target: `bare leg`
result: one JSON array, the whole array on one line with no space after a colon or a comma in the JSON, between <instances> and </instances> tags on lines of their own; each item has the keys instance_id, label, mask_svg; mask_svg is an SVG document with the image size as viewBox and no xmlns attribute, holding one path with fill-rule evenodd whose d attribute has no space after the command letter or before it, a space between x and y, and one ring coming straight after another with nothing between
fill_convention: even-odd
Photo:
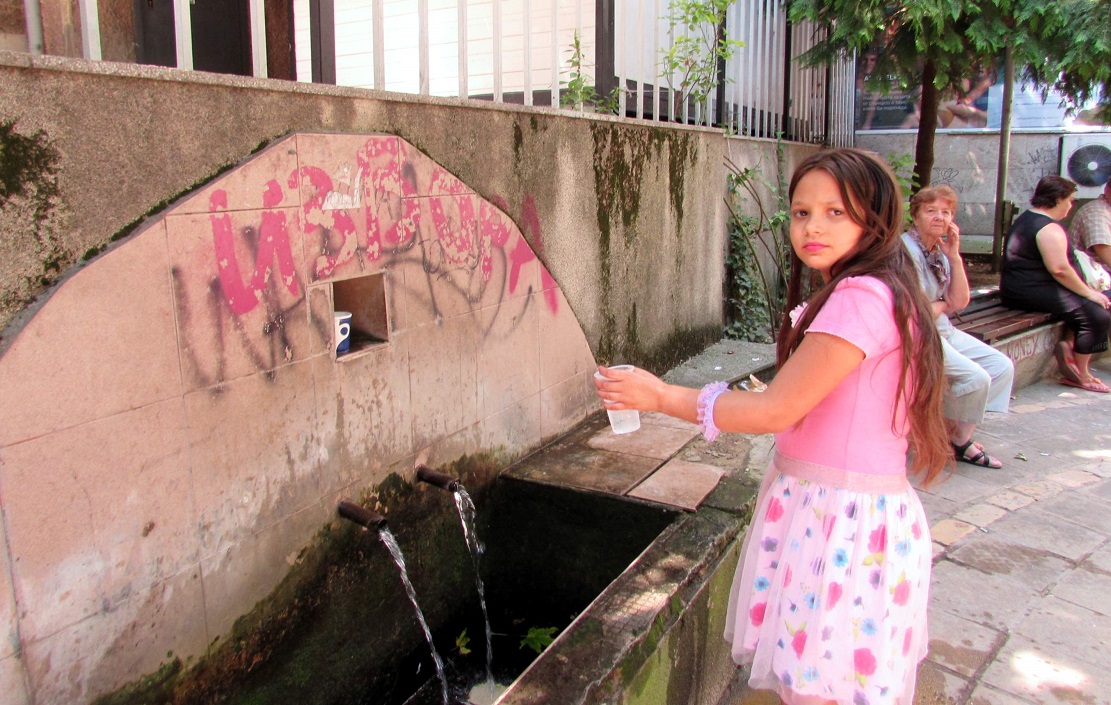
<instances>
[{"instance_id":1,"label":"bare leg","mask_svg":"<svg viewBox=\"0 0 1111 705\"><path fill-rule=\"evenodd\" d=\"M1002 462L988 454L980 443L972 441L972 436L977 424L969 422L962 422L947 420L950 431L950 437L955 453L961 453L972 464L998 469L1002 467ZM980 454L984 455L980 458L976 458Z\"/></svg>"}]
</instances>

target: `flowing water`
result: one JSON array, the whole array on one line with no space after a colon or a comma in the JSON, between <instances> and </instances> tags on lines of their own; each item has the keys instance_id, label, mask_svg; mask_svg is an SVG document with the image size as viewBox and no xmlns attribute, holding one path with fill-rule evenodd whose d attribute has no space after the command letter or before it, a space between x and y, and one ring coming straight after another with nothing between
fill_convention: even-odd
<instances>
[{"instance_id":1,"label":"flowing water","mask_svg":"<svg viewBox=\"0 0 1111 705\"><path fill-rule=\"evenodd\" d=\"M485 547L478 538L475 526L476 509L469 495L464 488L460 487L454 494L455 503L461 520L465 540L470 552L475 571L476 584L485 626L486 648L486 680L493 684L492 661L492 630L486 606L484 586L481 574L480 565L481 557L485 551Z\"/></svg>"},{"instance_id":2,"label":"flowing water","mask_svg":"<svg viewBox=\"0 0 1111 705\"><path fill-rule=\"evenodd\" d=\"M402 580L409 599L413 606L419 622L430 648L440 682L444 705L449 705L448 685L442 660L435 647L431 633L418 603L414 589L408 576L402 552L393 534L384 526L379 529L379 537L388 549L399 569Z\"/></svg>"}]
</instances>

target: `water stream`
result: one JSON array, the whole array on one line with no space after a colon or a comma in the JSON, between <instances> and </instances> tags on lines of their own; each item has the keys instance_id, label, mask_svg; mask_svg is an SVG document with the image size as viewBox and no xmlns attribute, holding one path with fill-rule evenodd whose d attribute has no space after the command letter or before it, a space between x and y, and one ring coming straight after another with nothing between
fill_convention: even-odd
<instances>
[{"instance_id":1,"label":"water stream","mask_svg":"<svg viewBox=\"0 0 1111 705\"><path fill-rule=\"evenodd\" d=\"M408 576L402 552L393 534L383 525L379 530L379 537L386 546L398 567L408 597L414 608L419 622L430 648L440 682L444 705L449 705L448 685L442 660L435 647L432 636L416 597L415 591Z\"/></svg>"},{"instance_id":2,"label":"water stream","mask_svg":"<svg viewBox=\"0 0 1111 705\"><path fill-rule=\"evenodd\" d=\"M461 521L465 540L472 558L480 604L484 619L486 646L486 678L487 682L493 682L492 662L492 630L486 606L484 585L481 575L480 564L481 558L485 551L485 547L478 538L475 523L476 509L469 495L461 485L454 493L455 502Z\"/></svg>"}]
</instances>

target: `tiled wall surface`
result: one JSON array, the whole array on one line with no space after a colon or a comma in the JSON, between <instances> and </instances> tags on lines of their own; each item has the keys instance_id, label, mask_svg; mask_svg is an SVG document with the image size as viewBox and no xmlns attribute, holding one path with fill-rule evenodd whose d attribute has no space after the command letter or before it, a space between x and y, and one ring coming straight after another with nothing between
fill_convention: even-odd
<instances>
[{"instance_id":1,"label":"tiled wall surface","mask_svg":"<svg viewBox=\"0 0 1111 705\"><path fill-rule=\"evenodd\" d=\"M570 428L597 408L589 379L595 363L582 330L560 289L509 218L411 145L392 135L299 134L287 137L182 201L61 285L0 360L0 409L0 496L6 521L0 530L0 606L0 703L78 703L157 668L169 650L182 657L199 654L282 578L292 557L333 514L336 502L397 472L409 478L416 453L427 452L431 466L485 449L521 453ZM332 282L379 273L384 276L389 341L335 358L332 325Z\"/></svg>"}]
</instances>

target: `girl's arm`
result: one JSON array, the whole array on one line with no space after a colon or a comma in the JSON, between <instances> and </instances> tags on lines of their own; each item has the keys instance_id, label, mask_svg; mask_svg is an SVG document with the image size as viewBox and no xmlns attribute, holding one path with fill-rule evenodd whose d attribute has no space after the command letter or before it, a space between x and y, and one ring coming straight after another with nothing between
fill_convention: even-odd
<instances>
[{"instance_id":1,"label":"girl's arm","mask_svg":"<svg viewBox=\"0 0 1111 705\"><path fill-rule=\"evenodd\" d=\"M763 392L728 391L718 397L714 410L714 423L723 431L751 433L775 433L789 428L800 420L823 399L864 360L864 352L848 341L830 334L816 332L806 334L803 341ZM700 390L665 383L645 370L622 371L600 367L599 371L611 379L594 381L606 408L611 410L632 409L643 411L657 411L692 422L697 422L697 400Z\"/></svg>"},{"instance_id":2,"label":"girl's arm","mask_svg":"<svg viewBox=\"0 0 1111 705\"><path fill-rule=\"evenodd\" d=\"M1099 304L1105 308L1109 307L1107 297L1089 287L1080 277L1068 261L1067 252L1067 235L1061 226L1052 222L1040 229L1035 238L1037 246L1047 270L1061 286L1076 294Z\"/></svg>"}]
</instances>

